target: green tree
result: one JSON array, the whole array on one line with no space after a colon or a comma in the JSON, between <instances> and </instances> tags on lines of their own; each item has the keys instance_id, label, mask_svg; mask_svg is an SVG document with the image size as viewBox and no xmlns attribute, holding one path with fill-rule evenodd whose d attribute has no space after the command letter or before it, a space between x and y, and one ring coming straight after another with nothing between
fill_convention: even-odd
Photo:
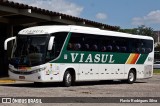
<instances>
[{"instance_id":1,"label":"green tree","mask_svg":"<svg viewBox=\"0 0 160 106\"><path fill-rule=\"evenodd\" d=\"M137 34L142 35L150 36L154 36L153 28L144 26L144 25L140 26L139 26L137 30L138 31Z\"/></svg>"},{"instance_id":2,"label":"green tree","mask_svg":"<svg viewBox=\"0 0 160 106\"><path fill-rule=\"evenodd\" d=\"M129 29L119 29L120 33L121 32L133 34L139 35L152 36L153 38L154 35L153 28L149 27L144 26L146 25L142 25L137 28Z\"/></svg>"}]
</instances>

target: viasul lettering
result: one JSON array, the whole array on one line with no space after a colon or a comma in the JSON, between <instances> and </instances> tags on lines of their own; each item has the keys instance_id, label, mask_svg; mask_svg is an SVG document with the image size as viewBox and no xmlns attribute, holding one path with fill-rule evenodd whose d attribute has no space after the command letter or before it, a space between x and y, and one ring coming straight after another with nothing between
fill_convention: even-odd
<instances>
[{"instance_id":1,"label":"viasul lettering","mask_svg":"<svg viewBox=\"0 0 160 106\"><path fill-rule=\"evenodd\" d=\"M107 55L109 54L94 54L96 55L91 54L87 54L87 55L86 57L84 53L70 53L72 62L77 62L84 63L82 62L87 63L113 63L116 61L112 58L114 57L113 54Z\"/></svg>"}]
</instances>

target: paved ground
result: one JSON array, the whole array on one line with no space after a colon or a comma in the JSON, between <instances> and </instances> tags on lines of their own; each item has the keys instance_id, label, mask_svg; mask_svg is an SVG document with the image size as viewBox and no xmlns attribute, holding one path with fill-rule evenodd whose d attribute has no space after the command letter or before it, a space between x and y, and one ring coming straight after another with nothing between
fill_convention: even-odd
<instances>
[{"instance_id":1,"label":"paved ground","mask_svg":"<svg viewBox=\"0 0 160 106\"><path fill-rule=\"evenodd\" d=\"M77 83L75 86L71 87L63 87L56 83L50 83L37 86L32 83L28 82L23 82L19 81L13 82L10 84L0 84L0 97L160 97L160 75L155 75L150 79L139 80L132 84L128 84L117 81L112 82L110 81L90 82ZM55 105L70 105L68 106L76 105L72 103L66 104L67 103L61 104L63 103ZM113 106L118 106L123 105L125 104L119 103L117 104L110 104ZM151 104L136 104L137 105L141 105L148 106ZM27 104L19 104L15 106L22 106ZM87 104L87 106L93 105L97 106L97 104ZM81 104L75 104L79 106L84 106ZM11 105L9 104L2 104L6 106ZM106 104L102 103L104 104L100 104L105 106ZM32 106L34 106L37 104L32 104ZM160 104L153 104L156 105L160 105ZM134 105L135 104L130 104L130 105ZM46 105L50 105L52 104L48 104ZM31 105L30 103L29 106Z\"/></svg>"}]
</instances>

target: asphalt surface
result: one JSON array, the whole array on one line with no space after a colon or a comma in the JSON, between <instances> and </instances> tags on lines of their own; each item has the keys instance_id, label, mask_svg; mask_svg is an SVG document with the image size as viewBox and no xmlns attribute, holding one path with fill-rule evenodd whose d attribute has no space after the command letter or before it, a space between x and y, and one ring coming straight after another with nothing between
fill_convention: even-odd
<instances>
[{"instance_id":1,"label":"asphalt surface","mask_svg":"<svg viewBox=\"0 0 160 106\"><path fill-rule=\"evenodd\" d=\"M79 82L75 84L77 85L70 87L63 87L61 84L57 83L49 83L38 85L33 84L35 83L30 82L16 81L9 84L5 83L1 83L0 86L0 97L160 97L160 75L154 75L152 78L148 79L138 80L133 84L127 84L123 82L117 81L108 81L88 82ZM58 103L60 104L55 104L54 105L63 106L74 106L72 105L82 106L87 105L85 106L89 106L93 105L96 106L99 104L87 103L77 103ZM113 103L110 105L115 106L134 105L133 103L131 104L125 104L121 103L113 104ZM23 105L31 106L35 106L39 104L17 104L15 105L17 106L25 106ZM139 104L135 104L138 105L150 106L150 102L149 104L143 103ZM16 104L3 104L1 105L7 106L14 105ZM102 103L99 105L106 106L106 103ZM43 105L48 106L53 104L40 104ZM151 106L156 105L160 105L155 103Z\"/></svg>"}]
</instances>

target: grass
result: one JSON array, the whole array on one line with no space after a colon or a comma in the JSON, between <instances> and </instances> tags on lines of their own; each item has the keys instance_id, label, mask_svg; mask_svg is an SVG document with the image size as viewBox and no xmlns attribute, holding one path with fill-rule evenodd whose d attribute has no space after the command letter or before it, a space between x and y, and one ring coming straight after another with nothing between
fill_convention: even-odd
<instances>
[{"instance_id":1,"label":"grass","mask_svg":"<svg viewBox=\"0 0 160 106\"><path fill-rule=\"evenodd\" d=\"M153 72L155 74L160 74L160 69L154 69Z\"/></svg>"}]
</instances>

